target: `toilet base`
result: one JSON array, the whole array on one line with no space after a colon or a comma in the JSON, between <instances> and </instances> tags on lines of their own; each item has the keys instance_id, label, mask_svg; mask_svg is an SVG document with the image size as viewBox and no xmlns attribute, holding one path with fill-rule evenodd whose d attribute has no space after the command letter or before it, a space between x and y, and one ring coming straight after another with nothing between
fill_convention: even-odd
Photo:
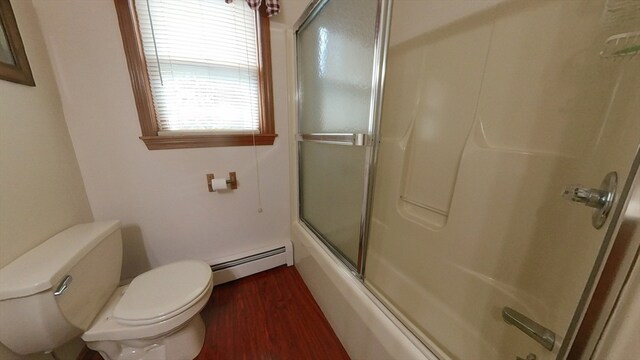
<instances>
[{"instance_id":1,"label":"toilet base","mask_svg":"<svg viewBox=\"0 0 640 360\"><path fill-rule=\"evenodd\" d=\"M200 352L204 343L205 331L205 326L200 314L197 314L182 327L175 332L151 339L137 339L117 341L103 341L87 342L87 347L93 350L98 351L105 360L193 360Z\"/></svg>"}]
</instances>

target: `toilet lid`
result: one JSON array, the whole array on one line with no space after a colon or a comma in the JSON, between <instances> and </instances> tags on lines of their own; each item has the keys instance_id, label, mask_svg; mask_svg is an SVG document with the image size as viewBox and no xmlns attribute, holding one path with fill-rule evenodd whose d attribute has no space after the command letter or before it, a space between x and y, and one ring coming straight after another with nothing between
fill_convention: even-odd
<instances>
[{"instance_id":1,"label":"toilet lid","mask_svg":"<svg viewBox=\"0 0 640 360\"><path fill-rule=\"evenodd\" d=\"M140 275L133 280L114 309L113 316L117 321L124 324L141 325L161 321L174 316L200 297L208 288L211 281L212 273L209 265L204 262L195 260L187 260L173 263L156 268Z\"/></svg>"}]
</instances>

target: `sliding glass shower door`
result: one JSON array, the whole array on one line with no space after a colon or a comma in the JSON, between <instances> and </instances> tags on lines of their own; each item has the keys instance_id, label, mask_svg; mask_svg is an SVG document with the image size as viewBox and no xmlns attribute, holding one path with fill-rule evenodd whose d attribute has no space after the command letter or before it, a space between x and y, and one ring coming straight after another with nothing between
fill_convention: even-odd
<instances>
[{"instance_id":1,"label":"sliding glass shower door","mask_svg":"<svg viewBox=\"0 0 640 360\"><path fill-rule=\"evenodd\" d=\"M369 181L374 157L374 143L381 91L379 80L386 47L386 22L388 1L355 0L345 1L315 1L310 5L301 23L297 25L296 38L298 89L298 133L300 220L312 231L326 243L329 248L353 270L362 273L364 241L367 229Z\"/></svg>"},{"instance_id":2,"label":"sliding glass shower door","mask_svg":"<svg viewBox=\"0 0 640 360\"><path fill-rule=\"evenodd\" d=\"M367 250L365 286L441 359L587 359L596 344L576 334L618 224L617 220L640 163L640 35L640 10L638 1L595 0L591 1L395 1L394 5L372 214ZM581 330L598 334L596 320L587 318ZM611 253L612 263L622 267L620 251ZM584 194L599 199L590 205ZM640 359L640 354L630 354L624 359ZM590 304L597 309L602 297ZM605 281L598 288L616 285ZM636 256L629 241L629 253Z\"/></svg>"}]
</instances>

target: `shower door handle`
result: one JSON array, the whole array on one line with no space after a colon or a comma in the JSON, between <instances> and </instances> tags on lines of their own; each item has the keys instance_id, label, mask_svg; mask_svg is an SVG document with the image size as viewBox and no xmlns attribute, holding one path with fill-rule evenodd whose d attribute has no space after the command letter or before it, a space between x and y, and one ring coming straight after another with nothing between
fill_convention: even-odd
<instances>
[{"instance_id":1,"label":"shower door handle","mask_svg":"<svg viewBox=\"0 0 640 360\"><path fill-rule=\"evenodd\" d=\"M369 146L373 144L373 138L367 134L361 133L309 133L307 134L296 134L296 141L311 142L337 145L360 146Z\"/></svg>"},{"instance_id":2,"label":"shower door handle","mask_svg":"<svg viewBox=\"0 0 640 360\"><path fill-rule=\"evenodd\" d=\"M553 350L556 336L554 332L513 309L509 307L504 307L502 311L502 316L505 322L516 327L535 340L549 350Z\"/></svg>"}]
</instances>

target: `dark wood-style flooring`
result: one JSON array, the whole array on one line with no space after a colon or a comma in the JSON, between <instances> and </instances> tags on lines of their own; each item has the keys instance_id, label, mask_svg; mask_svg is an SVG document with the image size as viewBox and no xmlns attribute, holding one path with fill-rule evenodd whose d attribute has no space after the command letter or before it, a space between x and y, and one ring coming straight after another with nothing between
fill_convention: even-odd
<instances>
[{"instance_id":1,"label":"dark wood-style flooring","mask_svg":"<svg viewBox=\"0 0 640 360\"><path fill-rule=\"evenodd\" d=\"M265 360L311 359L326 360L350 359L295 268L282 266L265 272L214 287L211 297L202 314L206 327L205 345L196 360L230 359ZM100 354L89 350L81 360L101 360Z\"/></svg>"}]
</instances>

